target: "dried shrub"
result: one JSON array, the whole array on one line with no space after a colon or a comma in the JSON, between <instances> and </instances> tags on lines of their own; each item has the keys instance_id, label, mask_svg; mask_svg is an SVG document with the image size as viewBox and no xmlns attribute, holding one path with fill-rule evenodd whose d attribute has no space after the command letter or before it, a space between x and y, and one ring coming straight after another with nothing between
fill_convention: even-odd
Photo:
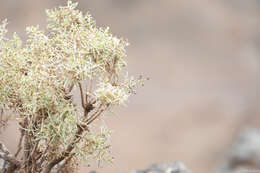
<instances>
[{"instance_id":1,"label":"dried shrub","mask_svg":"<svg viewBox=\"0 0 260 173\"><path fill-rule=\"evenodd\" d=\"M127 41L112 35L108 28L98 28L90 13L84 14L76 8L78 4L68 1L67 6L46 10L48 23L46 32L37 26L26 27L28 38L23 44L18 35L14 33L12 39L7 38L6 19L0 26L0 107L13 112L19 122L21 134L17 152L13 156L9 153L0 157L6 161L9 166L2 169L8 172L16 170L20 172L64 172L71 170L75 171L81 160L87 161L93 157L99 162L104 160L111 161L109 138L111 132L104 127L98 132L94 131L92 127L96 119L101 118L108 111L117 106L124 105L130 96L135 93L136 88L144 82L143 78L134 79L125 73L126 61L126 51ZM79 91L81 99L81 109L76 105L72 95L72 89Z\"/></svg>"}]
</instances>

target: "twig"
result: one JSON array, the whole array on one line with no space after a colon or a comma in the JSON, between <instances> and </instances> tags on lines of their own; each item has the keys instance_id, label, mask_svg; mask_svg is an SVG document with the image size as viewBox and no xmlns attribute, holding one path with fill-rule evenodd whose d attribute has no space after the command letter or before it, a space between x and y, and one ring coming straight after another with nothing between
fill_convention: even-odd
<instances>
[{"instance_id":1,"label":"twig","mask_svg":"<svg viewBox=\"0 0 260 173\"><path fill-rule=\"evenodd\" d=\"M57 173L61 173L65 170L63 170L69 162L75 155L75 153L71 154L64 162L64 163L59 166L59 168L57 168Z\"/></svg>"},{"instance_id":2,"label":"twig","mask_svg":"<svg viewBox=\"0 0 260 173\"><path fill-rule=\"evenodd\" d=\"M24 149L23 158L23 166L26 172L27 171L28 173L29 169L30 157L29 159L31 148L31 140L30 135L29 133L31 132L25 131L24 132L24 147L23 151ZM24 120L23 125L25 127L29 126L28 117Z\"/></svg>"},{"instance_id":3,"label":"twig","mask_svg":"<svg viewBox=\"0 0 260 173\"><path fill-rule=\"evenodd\" d=\"M30 154L30 156L32 164L32 171L34 172L35 169L37 169L37 162L36 164L37 160L36 157L37 159L37 154L40 154L38 153L37 152L37 148L39 144L39 141L37 141L34 145L34 146Z\"/></svg>"},{"instance_id":4,"label":"twig","mask_svg":"<svg viewBox=\"0 0 260 173\"><path fill-rule=\"evenodd\" d=\"M91 103L87 103L84 110L84 116L87 120L88 116L88 113L92 111L94 108L93 104L94 104L97 102L95 101Z\"/></svg>"},{"instance_id":5,"label":"twig","mask_svg":"<svg viewBox=\"0 0 260 173\"><path fill-rule=\"evenodd\" d=\"M41 166L45 160L45 158L44 154L42 154L42 156L41 154L39 158L36 159L39 160L40 160L39 163ZM44 152L41 153L48 153L47 152L49 149L50 145L49 145L51 141L48 141L47 146L44 151Z\"/></svg>"},{"instance_id":6,"label":"twig","mask_svg":"<svg viewBox=\"0 0 260 173\"><path fill-rule=\"evenodd\" d=\"M85 98L86 102L86 106L89 102L88 101L88 85L86 83L86 94Z\"/></svg>"},{"instance_id":7,"label":"twig","mask_svg":"<svg viewBox=\"0 0 260 173\"><path fill-rule=\"evenodd\" d=\"M17 148L18 148L14 156L17 158L17 157L20 152L22 148L22 143L24 135L24 130L22 129L20 129L21 133L20 140L19 138L19 143Z\"/></svg>"},{"instance_id":8,"label":"twig","mask_svg":"<svg viewBox=\"0 0 260 173\"><path fill-rule=\"evenodd\" d=\"M87 121L87 125L91 124L92 122L100 116L102 112L104 112L105 109L103 109L99 111L100 112L95 115L94 113L94 116L90 117Z\"/></svg>"},{"instance_id":9,"label":"twig","mask_svg":"<svg viewBox=\"0 0 260 173\"><path fill-rule=\"evenodd\" d=\"M11 173L15 170L21 166L21 163L14 157L10 154L8 150L2 142L0 142L0 158L1 158L6 161L10 163L10 165L8 169L7 168L7 173Z\"/></svg>"},{"instance_id":10,"label":"twig","mask_svg":"<svg viewBox=\"0 0 260 173\"><path fill-rule=\"evenodd\" d=\"M90 117L86 120L86 124L89 125L90 124L101 115L104 111L108 109L109 105L110 104L106 105L106 107L102 109L101 110L102 105L100 105L98 109L97 109L95 113L93 113L91 117Z\"/></svg>"},{"instance_id":11,"label":"twig","mask_svg":"<svg viewBox=\"0 0 260 173\"><path fill-rule=\"evenodd\" d=\"M75 85L71 84L68 89L68 90L65 91L66 94L69 94L72 90L74 86Z\"/></svg>"},{"instance_id":12,"label":"twig","mask_svg":"<svg viewBox=\"0 0 260 173\"><path fill-rule=\"evenodd\" d=\"M78 123L77 128L77 133L76 131L75 136L74 138L67 148L61 155L59 158L56 158L49 163L45 168L43 171L43 173L50 173L53 167L58 164L67 157L70 156L71 152L74 149L76 142L77 144L81 137L81 136L84 131L88 130L88 129L87 125L83 124L79 125Z\"/></svg>"},{"instance_id":13,"label":"twig","mask_svg":"<svg viewBox=\"0 0 260 173\"><path fill-rule=\"evenodd\" d=\"M86 104L84 98L84 94L81 83L78 83L80 91L81 101L82 107L84 110L84 117L88 118L87 117L88 113L94 109L93 104L97 101L94 101L91 103L88 102L88 96L87 92L85 96L86 102Z\"/></svg>"},{"instance_id":14,"label":"twig","mask_svg":"<svg viewBox=\"0 0 260 173\"><path fill-rule=\"evenodd\" d=\"M81 103L84 110L86 106L85 107L84 99L84 95L81 83L79 81L78 85L79 85L81 99Z\"/></svg>"},{"instance_id":15,"label":"twig","mask_svg":"<svg viewBox=\"0 0 260 173\"><path fill-rule=\"evenodd\" d=\"M102 106L103 105L99 105L99 106L92 115L88 118L86 116L86 123L93 117L98 113Z\"/></svg>"}]
</instances>

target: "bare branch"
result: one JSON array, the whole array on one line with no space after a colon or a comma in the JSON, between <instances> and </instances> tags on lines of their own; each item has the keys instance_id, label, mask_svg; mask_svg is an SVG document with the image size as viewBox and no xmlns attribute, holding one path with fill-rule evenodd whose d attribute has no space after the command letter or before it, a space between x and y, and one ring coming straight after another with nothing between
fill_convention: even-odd
<instances>
[{"instance_id":1,"label":"bare branch","mask_svg":"<svg viewBox=\"0 0 260 173\"><path fill-rule=\"evenodd\" d=\"M74 86L75 85L71 84L68 89L68 90L65 91L66 94L69 94L72 90Z\"/></svg>"},{"instance_id":2,"label":"bare branch","mask_svg":"<svg viewBox=\"0 0 260 173\"><path fill-rule=\"evenodd\" d=\"M88 119L87 124L88 126L90 124L96 119L103 113L105 109L100 110L96 115L95 115Z\"/></svg>"},{"instance_id":3,"label":"bare branch","mask_svg":"<svg viewBox=\"0 0 260 173\"><path fill-rule=\"evenodd\" d=\"M12 173L10 172L13 171L20 167L21 165L20 161L19 161L9 153L9 151L1 141L0 143L0 158L1 158L7 162L11 163L10 164L9 169L8 167L7 172L8 172Z\"/></svg>"},{"instance_id":4,"label":"bare branch","mask_svg":"<svg viewBox=\"0 0 260 173\"><path fill-rule=\"evenodd\" d=\"M71 155L71 152L74 148L76 143L78 143L81 138L82 133L87 130L88 132L88 128L87 125L83 124L79 125L78 123L77 128L77 132L75 134L74 138L67 148L61 155L59 158L56 158L49 163L45 168L43 171L43 173L50 173L50 172L54 166L58 164L62 161L67 157Z\"/></svg>"},{"instance_id":5,"label":"bare branch","mask_svg":"<svg viewBox=\"0 0 260 173\"><path fill-rule=\"evenodd\" d=\"M15 154L16 159L17 157L20 152L22 148L22 143L24 135L24 131L25 130L21 129L20 128L21 134L19 141L19 142L16 153Z\"/></svg>"},{"instance_id":6,"label":"bare branch","mask_svg":"<svg viewBox=\"0 0 260 173\"><path fill-rule=\"evenodd\" d=\"M81 103L84 110L86 106L84 102L84 95L81 83L79 81L78 85L79 85L81 100Z\"/></svg>"}]
</instances>

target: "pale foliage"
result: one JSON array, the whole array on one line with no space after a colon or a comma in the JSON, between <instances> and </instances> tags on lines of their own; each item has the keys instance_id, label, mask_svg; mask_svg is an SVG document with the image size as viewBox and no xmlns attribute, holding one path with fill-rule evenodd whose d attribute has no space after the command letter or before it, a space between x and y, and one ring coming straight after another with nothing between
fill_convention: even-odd
<instances>
[{"instance_id":1,"label":"pale foliage","mask_svg":"<svg viewBox=\"0 0 260 173\"><path fill-rule=\"evenodd\" d=\"M41 165L48 165L48 161L61 157L75 139L75 134L80 136L73 144L73 148L68 155L78 158L88 159L93 157L98 160L109 159L109 144L107 141L109 135L109 131L104 129L97 133L92 133L90 125L95 119L101 117L107 110L119 105L124 105L130 95L134 94L137 86L143 82L142 77L137 80L124 74L123 70L126 65L126 52L125 47L129 44L124 40L112 35L108 28L103 28L97 27L95 22L90 14L84 14L76 9L78 3L73 3L68 0L67 6L53 9L46 11L48 23L46 32L38 26L31 26L26 29L28 37L25 43L14 33L11 39L6 38L6 19L0 26L0 106L16 113L22 130L31 137L30 142L31 147L37 146L37 152L43 155L38 157L47 159ZM78 110L71 96L72 89L79 87L81 95L83 111ZM82 124L86 125L83 133L76 134ZM83 83L87 85L82 87Z\"/></svg>"}]
</instances>

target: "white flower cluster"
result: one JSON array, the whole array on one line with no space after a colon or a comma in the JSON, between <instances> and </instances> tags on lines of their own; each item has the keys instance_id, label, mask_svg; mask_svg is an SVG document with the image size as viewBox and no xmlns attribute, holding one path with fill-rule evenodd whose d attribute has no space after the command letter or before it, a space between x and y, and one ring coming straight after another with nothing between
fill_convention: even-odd
<instances>
[{"instance_id":1,"label":"white flower cluster","mask_svg":"<svg viewBox=\"0 0 260 173\"><path fill-rule=\"evenodd\" d=\"M130 95L124 87L120 86L113 86L112 84L108 83L101 83L99 87L95 92L95 94L98 100L103 104L120 105L124 105L124 104L128 99Z\"/></svg>"}]
</instances>

